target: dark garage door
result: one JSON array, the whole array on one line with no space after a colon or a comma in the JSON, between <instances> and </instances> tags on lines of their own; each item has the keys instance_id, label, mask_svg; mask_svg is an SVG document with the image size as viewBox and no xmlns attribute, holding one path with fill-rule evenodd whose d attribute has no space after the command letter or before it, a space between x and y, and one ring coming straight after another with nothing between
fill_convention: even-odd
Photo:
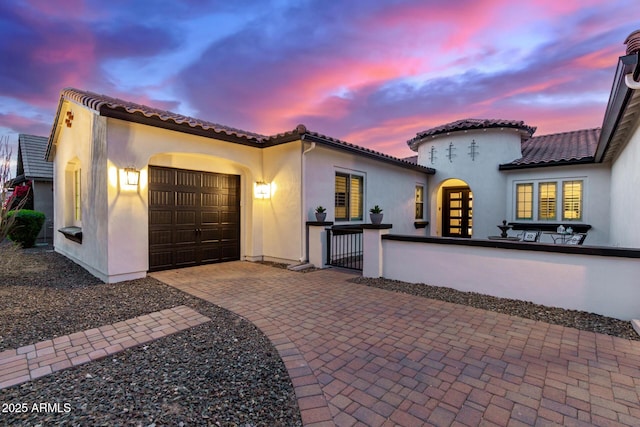
<instances>
[{"instance_id":1,"label":"dark garage door","mask_svg":"<svg viewBox=\"0 0 640 427\"><path fill-rule=\"evenodd\" d=\"M239 260L240 219L240 176L151 166L149 170L149 269L152 271L234 260Z\"/></svg>"}]
</instances>

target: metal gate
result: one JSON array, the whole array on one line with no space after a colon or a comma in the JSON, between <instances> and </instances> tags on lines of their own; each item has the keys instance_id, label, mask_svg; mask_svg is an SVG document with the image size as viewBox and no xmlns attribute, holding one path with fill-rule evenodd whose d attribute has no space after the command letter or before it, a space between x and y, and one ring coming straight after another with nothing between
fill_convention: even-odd
<instances>
[{"instance_id":1,"label":"metal gate","mask_svg":"<svg viewBox=\"0 0 640 427\"><path fill-rule=\"evenodd\" d=\"M334 226L326 229L327 243L327 263L328 265L358 270L362 271L363 265L363 246L362 242L363 230L360 225L348 225L346 226Z\"/></svg>"}]
</instances>

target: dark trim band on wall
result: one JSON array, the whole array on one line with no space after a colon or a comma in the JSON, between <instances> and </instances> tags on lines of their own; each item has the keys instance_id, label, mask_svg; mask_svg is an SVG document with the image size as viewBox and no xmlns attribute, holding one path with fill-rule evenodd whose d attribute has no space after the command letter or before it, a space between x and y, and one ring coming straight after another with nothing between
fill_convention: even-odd
<instances>
[{"instance_id":1,"label":"dark trim band on wall","mask_svg":"<svg viewBox=\"0 0 640 427\"><path fill-rule=\"evenodd\" d=\"M481 247L517 250L572 254L615 257L630 258L640 258L640 249L596 246L558 245L552 244L505 241L488 240L457 238L425 237L387 234L382 236L382 240L387 240L407 242L465 246Z\"/></svg>"}]
</instances>

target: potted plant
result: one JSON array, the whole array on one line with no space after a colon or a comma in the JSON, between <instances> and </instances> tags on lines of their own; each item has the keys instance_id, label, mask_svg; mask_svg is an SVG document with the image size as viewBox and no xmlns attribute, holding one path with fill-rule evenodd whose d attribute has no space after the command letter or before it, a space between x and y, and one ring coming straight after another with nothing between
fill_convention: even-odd
<instances>
[{"instance_id":1,"label":"potted plant","mask_svg":"<svg viewBox=\"0 0 640 427\"><path fill-rule=\"evenodd\" d=\"M317 221L320 222L324 222L326 218L326 210L324 207L320 206L317 206L315 210L315 216Z\"/></svg>"},{"instance_id":2,"label":"potted plant","mask_svg":"<svg viewBox=\"0 0 640 427\"><path fill-rule=\"evenodd\" d=\"M382 222L383 216L383 209L381 208L377 205L374 206L374 207L370 209L370 217L372 224L379 224Z\"/></svg>"}]
</instances>

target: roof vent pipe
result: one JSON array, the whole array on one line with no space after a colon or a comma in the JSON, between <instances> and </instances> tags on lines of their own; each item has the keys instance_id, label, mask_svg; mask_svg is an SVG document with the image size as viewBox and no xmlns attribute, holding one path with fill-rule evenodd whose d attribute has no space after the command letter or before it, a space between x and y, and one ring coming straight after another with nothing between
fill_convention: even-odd
<instances>
[{"instance_id":1,"label":"roof vent pipe","mask_svg":"<svg viewBox=\"0 0 640 427\"><path fill-rule=\"evenodd\" d=\"M638 54L640 51L640 30L636 30L629 35L624 42L627 46L627 55ZM625 84L631 89L635 90L640 89L640 82L634 80L633 73L625 74Z\"/></svg>"}]
</instances>

